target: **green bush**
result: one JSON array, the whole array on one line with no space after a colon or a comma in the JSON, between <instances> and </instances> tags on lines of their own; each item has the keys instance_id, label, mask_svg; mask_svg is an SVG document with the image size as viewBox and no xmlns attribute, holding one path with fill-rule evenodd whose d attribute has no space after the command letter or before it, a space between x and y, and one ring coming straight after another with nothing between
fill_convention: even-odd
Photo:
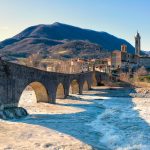
<instances>
[{"instance_id":1,"label":"green bush","mask_svg":"<svg viewBox=\"0 0 150 150\"><path fill-rule=\"evenodd\" d=\"M140 76L139 79L140 81L145 82L150 82L150 75L145 75L147 76Z\"/></svg>"}]
</instances>

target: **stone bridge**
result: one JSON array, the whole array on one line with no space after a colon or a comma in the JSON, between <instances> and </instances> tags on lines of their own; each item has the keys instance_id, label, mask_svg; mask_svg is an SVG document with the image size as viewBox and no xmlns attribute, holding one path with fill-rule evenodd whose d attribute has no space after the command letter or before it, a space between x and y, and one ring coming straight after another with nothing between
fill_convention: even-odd
<instances>
[{"instance_id":1,"label":"stone bridge","mask_svg":"<svg viewBox=\"0 0 150 150\"><path fill-rule=\"evenodd\" d=\"M0 60L0 109L4 108L13 107L17 107L19 103L19 101L23 91L29 86L34 90L36 96L37 102L43 102L56 103L57 98L66 98L70 93L77 94L82 94L83 90L87 90L91 89L92 81L96 85L100 83L103 77L104 81L107 75L100 73L87 72L75 74L66 74L53 72L49 72L17 64L9 62L2 60Z\"/></svg>"},{"instance_id":2,"label":"stone bridge","mask_svg":"<svg viewBox=\"0 0 150 150\"><path fill-rule=\"evenodd\" d=\"M5 60L0 60L0 105L4 107L11 107L18 106L19 101L22 93L27 86L31 86L34 91L35 91L36 97L38 102L46 102L55 103L57 97L60 98L65 98L69 95L69 91L71 93L75 93L82 94L83 89L88 91L91 87L92 83L92 72L88 72L75 74L66 74L53 72L49 72L17 64L4 61Z\"/></svg>"}]
</instances>

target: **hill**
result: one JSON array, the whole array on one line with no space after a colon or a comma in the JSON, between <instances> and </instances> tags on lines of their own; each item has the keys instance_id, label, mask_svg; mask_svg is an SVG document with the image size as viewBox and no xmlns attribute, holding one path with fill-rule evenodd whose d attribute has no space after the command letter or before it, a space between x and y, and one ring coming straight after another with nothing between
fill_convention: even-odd
<instances>
[{"instance_id":1,"label":"hill","mask_svg":"<svg viewBox=\"0 0 150 150\"><path fill-rule=\"evenodd\" d=\"M143 51L144 54L148 56L150 56L150 51Z\"/></svg>"},{"instance_id":2,"label":"hill","mask_svg":"<svg viewBox=\"0 0 150 150\"><path fill-rule=\"evenodd\" d=\"M104 51L98 44L90 43L89 41L77 40L74 40L66 42L63 44L58 44L60 45L52 46L49 50L50 55L49 53L49 55L54 58L58 57L69 58L79 57L82 58L101 58L108 57L110 56L110 52L106 51L106 50Z\"/></svg>"},{"instance_id":3,"label":"hill","mask_svg":"<svg viewBox=\"0 0 150 150\"><path fill-rule=\"evenodd\" d=\"M52 55L57 52L55 51L59 51L59 55L61 54L60 51L66 49L67 47L68 54L66 54L68 58L76 55L79 56L81 52L82 56L89 57L86 55L90 55L94 53L97 55L98 50L97 49L101 50L112 51L116 49L118 49L119 50L122 44L126 44L128 47L128 52L133 53L134 53L134 47L129 43L126 40L118 38L108 33L95 31L72 26L60 23L53 23L55 24L47 25L38 25L30 27L13 37L0 42L0 53L4 55L20 56L25 57L31 54L32 53L39 52ZM87 44L88 46L88 50L86 49ZM79 44L80 48L76 45ZM83 48L86 47L85 49Z\"/></svg>"}]
</instances>

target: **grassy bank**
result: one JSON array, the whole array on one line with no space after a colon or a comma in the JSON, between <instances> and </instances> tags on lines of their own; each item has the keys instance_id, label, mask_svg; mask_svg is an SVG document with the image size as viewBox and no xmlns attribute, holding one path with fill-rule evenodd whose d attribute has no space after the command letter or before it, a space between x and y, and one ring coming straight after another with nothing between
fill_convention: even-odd
<instances>
[{"instance_id":1,"label":"grassy bank","mask_svg":"<svg viewBox=\"0 0 150 150\"><path fill-rule=\"evenodd\" d=\"M147 76L143 76L139 77L139 80L142 82L146 82L150 83L150 75L145 75Z\"/></svg>"}]
</instances>

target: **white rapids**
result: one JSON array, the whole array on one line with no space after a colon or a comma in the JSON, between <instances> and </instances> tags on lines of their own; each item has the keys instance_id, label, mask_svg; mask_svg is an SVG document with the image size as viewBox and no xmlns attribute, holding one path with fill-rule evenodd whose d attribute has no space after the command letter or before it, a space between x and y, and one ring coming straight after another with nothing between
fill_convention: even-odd
<instances>
[{"instance_id":1,"label":"white rapids","mask_svg":"<svg viewBox=\"0 0 150 150\"><path fill-rule=\"evenodd\" d=\"M35 149L42 150L47 149L52 150L56 149L77 150L81 149L84 150L94 150L92 149L101 150L150 150L150 98L130 98L126 93L127 97L117 97L117 95L124 95L118 90L117 92L113 90L108 91L104 89L100 90L90 91L82 95L72 95L66 99L57 99L57 104L41 103L36 103L35 94L28 90L20 103L27 110L30 115L24 118L7 121L0 120L0 149L13 149L17 150L28 149ZM22 111L16 108L14 112L6 110L5 114L14 114L20 115ZM114 97L110 94L116 94L116 97ZM111 96L113 97L108 97L107 95Z\"/></svg>"},{"instance_id":2,"label":"white rapids","mask_svg":"<svg viewBox=\"0 0 150 150\"><path fill-rule=\"evenodd\" d=\"M150 148L150 108L150 99L142 99L122 98L105 98L107 99L101 101L97 101L98 105L102 106L105 108L104 112L100 114L97 118L97 119L90 123L88 125L92 126L95 131L102 133L102 137L98 140L109 148L114 150L149 150Z\"/></svg>"}]
</instances>

